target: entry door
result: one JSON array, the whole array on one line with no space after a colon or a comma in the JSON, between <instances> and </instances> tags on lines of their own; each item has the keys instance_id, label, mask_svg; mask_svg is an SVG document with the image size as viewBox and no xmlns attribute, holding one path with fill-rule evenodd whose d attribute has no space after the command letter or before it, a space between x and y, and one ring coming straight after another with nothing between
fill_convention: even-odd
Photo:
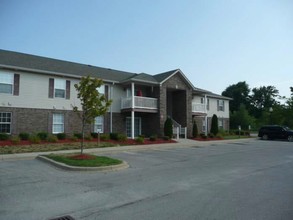
<instances>
[{"instance_id":1,"label":"entry door","mask_svg":"<svg viewBox=\"0 0 293 220\"><path fill-rule=\"evenodd\" d=\"M140 135L141 135L141 118L139 117L135 117L134 124L134 136L137 137ZM126 129L127 137L131 137L131 117L127 117L126 120Z\"/></svg>"}]
</instances>

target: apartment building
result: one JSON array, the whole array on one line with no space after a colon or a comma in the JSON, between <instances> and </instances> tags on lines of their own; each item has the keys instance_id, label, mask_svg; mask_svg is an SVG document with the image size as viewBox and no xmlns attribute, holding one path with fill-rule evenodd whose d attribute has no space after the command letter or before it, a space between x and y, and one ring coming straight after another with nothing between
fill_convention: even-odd
<instances>
[{"instance_id":1,"label":"apartment building","mask_svg":"<svg viewBox=\"0 0 293 220\"><path fill-rule=\"evenodd\" d=\"M164 122L168 117L172 118L175 126L187 132L187 137L192 135L192 121L196 120L200 131L208 133L212 115L216 114L219 119L219 127L225 130L229 129L229 98L221 96L205 90L194 87L182 71L178 69L154 75L143 73L133 73L54 59L10 51L0 50L0 133L18 134L22 132L30 133L43 131L50 133L71 133L80 132L81 122L76 113L72 111L73 106L77 106L81 109L80 103L74 85L80 81L81 77L88 76L103 79L104 85L99 89L107 98L112 100L112 104L108 112L103 116L96 118L94 123L87 128L87 132L100 132L105 133L116 132L123 133L132 138L142 134L147 136L155 134L163 135Z\"/></svg>"}]
</instances>

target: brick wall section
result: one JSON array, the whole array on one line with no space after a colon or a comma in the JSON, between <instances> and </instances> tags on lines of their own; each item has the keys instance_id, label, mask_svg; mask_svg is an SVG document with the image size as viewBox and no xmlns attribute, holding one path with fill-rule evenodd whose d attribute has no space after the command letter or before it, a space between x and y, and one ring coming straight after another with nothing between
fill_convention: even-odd
<instances>
[{"instance_id":1,"label":"brick wall section","mask_svg":"<svg viewBox=\"0 0 293 220\"><path fill-rule=\"evenodd\" d=\"M172 77L165 82L164 82L160 88L159 106L160 118L160 130L162 135L163 133L164 123L167 117L167 90L172 91L172 93L176 94L175 90L176 91L180 91L179 94L181 94L179 99L173 99L173 106L183 106L180 111L181 111L182 116L180 116L180 119L183 126L187 126L188 137L192 135L192 89L179 73L177 73ZM175 110L176 112L176 107Z\"/></svg>"},{"instance_id":2,"label":"brick wall section","mask_svg":"<svg viewBox=\"0 0 293 220\"><path fill-rule=\"evenodd\" d=\"M72 134L76 132L79 133L81 132L81 121L76 112L68 110L39 109L23 108L4 107L0 107L0 112L11 112L12 114L11 133L14 135L18 134L22 132L31 133L45 132L52 133L52 122L54 113L60 113L64 114L64 132L68 134ZM86 128L86 132L88 133L93 131L93 125L87 125Z\"/></svg>"}]
</instances>

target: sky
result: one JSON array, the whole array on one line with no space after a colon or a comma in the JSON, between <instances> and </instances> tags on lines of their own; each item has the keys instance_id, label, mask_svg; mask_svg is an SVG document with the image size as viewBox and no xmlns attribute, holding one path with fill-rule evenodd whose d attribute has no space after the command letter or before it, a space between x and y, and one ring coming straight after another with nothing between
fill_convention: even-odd
<instances>
[{"instance_id":1,"label":"sky","mask_svg":"<svg viewBox=\"0 0 293 220\"><path fill-rule=\"evenodd\" d=\"M293 0L287 0L49 0L0 0L0 49L26 53L85 64L137 73L147 73L152 75L176 69L180 69L194 86L220 94L230 85L235 84L241 81L246 81L250 88L272 85L278 89L280 95L290 97L290 91L289 87L293 85Z\"/></svg>"}]
</instances>

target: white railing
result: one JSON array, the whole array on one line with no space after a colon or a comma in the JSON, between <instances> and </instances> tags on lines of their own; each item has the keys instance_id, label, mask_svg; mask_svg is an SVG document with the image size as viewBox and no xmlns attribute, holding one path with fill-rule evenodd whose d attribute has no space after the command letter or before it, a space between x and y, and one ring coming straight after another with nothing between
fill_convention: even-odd
<instances>
[{"instance_id":1,"label":"white railing","mask_svg":"<svg viewBox=\"0 0 293 220\"><path fill-rule=\"evenodd\" d=\"M205 112L206 111L205 108L205 104L199 103L192 103L192 112Z\"/></svg>"},{"instance_id":2,"label":"white railing","mask_svg":"<svg viewBox=\"0 0 293 220\"><path fill-rule=\"evenodd\" d=\"M177 122L173 119L171 119L173 123L173 135L176 136L177 141L178 140L181 134L182 135L183 135L186 140L187 136L187 128L185 127L183 127Z\"/></svg>"},{"instance_id":3,"label":"white railing","mask_svg":"<svg viewBox=\"0 0 293 220\"><path fill-rule=\"evenodd\" d=\"M156 98L143 97L139 96L134 96L134 108L154 109L156 109L158 108L158 102ZM121 101L121 109L125 109L133 107L132 106L132 98L130 97L126 98L122 98Z\"/></svg>"}]
</instances>

